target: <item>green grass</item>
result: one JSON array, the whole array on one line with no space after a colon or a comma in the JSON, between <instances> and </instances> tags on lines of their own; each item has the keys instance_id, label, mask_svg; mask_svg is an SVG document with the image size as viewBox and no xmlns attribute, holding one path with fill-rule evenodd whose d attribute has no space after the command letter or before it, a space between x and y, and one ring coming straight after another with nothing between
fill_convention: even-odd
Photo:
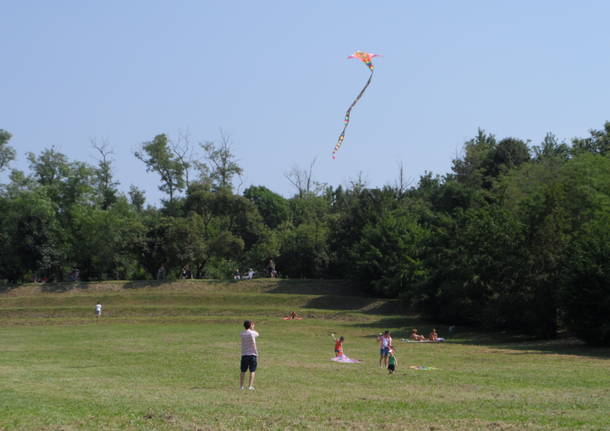
<instances>
[{"instance_id":1,"label":"green grass","mask_svg":"<svg viewBox=\"0 0 610 431\"><path fill-rule=\"evenodd\" d=\"M398 304L365 298L352 292L348 284L312 281L294 282L256 280L237 283L186 282L157 285L112 283L84 285L67 291L68 285L54 286L49 293L32 284L0 295L0 430L179 430L278 429L549 430L610 430L610 351L590 349L572 341L495 341L491 335L460 331L446 344L413 344L397 341L398 372L391 376L378 367L377 332L389 328L400 339L414 324L426 334L432 323L419 321L417 317L377 313L398 308ZM255 392L238 390L239 334L244 317L256 319L260 355ZM346 355L363 360L362 364L337 364L329 361L334 345L328 333L344 334ZM293 309L307 317L300 321L284 321L279 318ZM104 306L104 317L95 322L92 307L99 298ZM425 365L438 368L430 371L411 370L409 365ZM446 336L446 327L440 326L440 334Z\"/></svg>"}]
</instances>

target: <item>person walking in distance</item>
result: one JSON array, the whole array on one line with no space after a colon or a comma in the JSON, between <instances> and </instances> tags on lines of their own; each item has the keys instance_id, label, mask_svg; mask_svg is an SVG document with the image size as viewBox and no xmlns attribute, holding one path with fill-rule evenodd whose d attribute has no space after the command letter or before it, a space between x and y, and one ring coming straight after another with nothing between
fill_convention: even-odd
<instances>
[{"instance_id":1,"label":"person walking in distance","mask_svg":"<svg viewBox=\"0 0 610 431\"><path fill-rule=\"evenodd\" d=\"M99 301L96 303L95 310L96 320L100 318L102 313L102 306L100 302Z\"/></svg>"},{"instance_id":2,"label":"person walking in distance","mask_svg":"<svg viewBox=\"0 0 610 431\"><path fill-rule=\"evenodd\" d=\"M244 385L245 375L248 370L250 371L248 387L249 390L255 390L254 386L255 372L257 368L257 358L258 354L257 350L256 339L259 335L257 331L254 330L255 324L253 321L248 320L244 321L244 331L241 332L241 361L240 368L241 372L240 377L240 389L244 390Z\"/></svg>"}]
</instances>

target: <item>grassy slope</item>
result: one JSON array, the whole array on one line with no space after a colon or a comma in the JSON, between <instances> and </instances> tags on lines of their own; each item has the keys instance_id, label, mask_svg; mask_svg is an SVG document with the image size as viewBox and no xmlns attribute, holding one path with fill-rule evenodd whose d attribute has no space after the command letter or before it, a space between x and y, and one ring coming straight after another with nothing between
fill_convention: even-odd
<instances>
[{"instance_id":1,"label":"grassy slope","mask_svg":"<svg viewBox=\"0 0 610 431\"><path fill-rule=\"evenodd\" d=\"M398 373L390 377L378 365L376 333L387 328L400 338L416 323L422 332L430 327L411 317L398 316L398 304L350 295L350 285L330 282L257 280L237 283L184 282L159 285L114 283L94 284L68 290L69 285L52 286L46 293L33 284L0 295L0 430L56 430L119 429L131 430L286 429L341 429L502 430L609 429L610 367L607 350L594 350L563 342L491 342L482 334L460 333L446 344L409 344L398 341ZM236 389L240 323L247 317L256 319L259 332L260 368L254 393ZM365 361L357 365L336 364L328 360L332 355L331 331L346 336L345 354ZM93 321L93 305L98 298L105 307L102 321ZM303 320L286 322L279 318L293 309L307 317ZM428 365L439 369L431 371L412 371L408 365Z\"/></svg>"}]
</instances>

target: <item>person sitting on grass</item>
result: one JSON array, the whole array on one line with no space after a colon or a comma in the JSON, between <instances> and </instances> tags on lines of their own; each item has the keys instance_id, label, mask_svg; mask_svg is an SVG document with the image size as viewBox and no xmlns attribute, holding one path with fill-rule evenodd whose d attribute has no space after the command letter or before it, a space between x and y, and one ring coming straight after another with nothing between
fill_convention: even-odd
<instances>
[{"instance_id":1,"label":"person sitting on grass","mask_svg":"<svg viewBox=\"0 0 610 431\"><path fill-rule=\"evenodd\" d=\"M413 327L412 332L410 338L411 340L418 341L424 341L426 338L424 336L417 333L417 329Z\"/></svg>"},{"instance_id":2,"label":"person sitting on grass","mask_svg":"<svg viewBox=\"0 0 610 431\"><path fill-rule=\"evenodd\" d=\"M395 355L395 351L392 345L390 348L388 360L388 368L389 374L393 374L395 372L397 364L397 359Z\"/></svg>"},{"instance_id":3,"label":"person sitting on grass","mask_svg":"<svg viewBox=\"0 0 610 431\"><path fill-rule=\"evenodd\" d=\"M343 346L344 338L345 337L341 336L337 339L334 333L331 335L335 341L335 349L334 349L336 357L343 356Z\"/></svg>"},{"instance_id":4,"label":"person sitting on grass","mask_svg":"<svg viewBox=\"0 0 610 431\"><path fill-rule=\"evenodd\" d=\"M438 340L438 335L436 329L433 328L431 333L429 335L429 340L435 342L439 341Z\"/></svg>"}]
</instances>

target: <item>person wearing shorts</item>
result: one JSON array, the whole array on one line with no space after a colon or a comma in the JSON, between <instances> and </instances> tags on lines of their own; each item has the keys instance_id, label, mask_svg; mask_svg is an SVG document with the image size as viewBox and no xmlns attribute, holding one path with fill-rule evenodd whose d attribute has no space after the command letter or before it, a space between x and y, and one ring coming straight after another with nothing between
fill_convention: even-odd
<instances>
[{"instance_id":1,"label":"person wearing shorts","mask_svg":"<svg viewBox=\"0 0 610 431\"><path fill-rule=\"evenodd\" d=\"M97 319L99 319L101 317L102 311L102 306L98 301L95 307L95 314Z\"/></svg>"},{"instance_id":2,"label":"person wearing shorts","mask_svg":"<svg viewBox=\"0 0 610 431\"><path fill-rule=\"evenodd\" d=\"M389 331L386 330L383 334L379 334L378 339L380 343L380 353L379 366L382 367L382 362L385 369L388 365L388 359L390 348L392 344L392 339L390 335Z\"/></svg>"},{"instance_id":3,"label":"person wearing shorts","mask_svg":"<svg viewBox=\"0 0 610 431\"><path fill-rule=\"evenodd\" d=\"M244 385L245 375L247 371L250 371L248 389L250 390L254 390L254 384L255 374L257 367L257 359L258 355L256 343L256 339L259 335L257 331L254 331L255 322L247 320L244 323L245 330L240 333L241 339L240 385L240 389L244 390Z\"/></svg>"}]
</instances>

